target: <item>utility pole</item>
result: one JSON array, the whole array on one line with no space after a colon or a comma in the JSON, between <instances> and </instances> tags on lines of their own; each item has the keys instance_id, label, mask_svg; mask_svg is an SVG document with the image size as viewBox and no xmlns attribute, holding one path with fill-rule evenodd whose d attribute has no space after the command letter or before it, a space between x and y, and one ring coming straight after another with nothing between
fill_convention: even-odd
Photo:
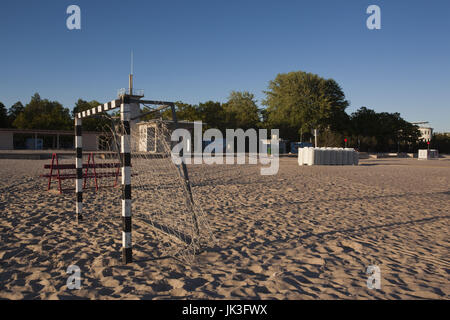
<instances>
[{"instance_id":1,"label":"utility pole","mask_svg":"<svg viewBox=\"0 0 450 320\"><path fill-rule=\"evenodd\" d=\"M129 78L129 95L133 95L133 65L133 52L131 52L131 68Z\"/></svg>"},{"instance_id":2,"label":"utility pole","mask_svg":"<svg viewBox=\"0 0 450 320\"><path fill-rule=\"evenodd\" d=\"M315 144L315 148L317 148L317 132L318 134L317 129L314 129Z\"/></svg>"}]
</instances>

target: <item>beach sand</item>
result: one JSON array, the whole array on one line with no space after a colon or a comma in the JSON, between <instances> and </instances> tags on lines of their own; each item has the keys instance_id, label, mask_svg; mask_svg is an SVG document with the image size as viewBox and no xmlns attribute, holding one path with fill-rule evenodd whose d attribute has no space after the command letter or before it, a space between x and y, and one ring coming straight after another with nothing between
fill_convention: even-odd
<instances>
[{"instance_id":1,"label":"beach sand","mask_svg":"<svg viewBox=\"0 0 450 320\"><path fill-rule=\"evenodd\" d=\"M206 214L216 240L198 254L192 264L158 255L153 230L141 219L133 219L133 242L135 263L123 265L120 260L121 240L120 189L108 189L97 193L85 192L85 221L76 224L74 193L46 192L46 180L37 176L43 173L43 166L49 160L0 160L0 298L15 299L362 299L448 299L450 295L450 248L449 244L450 216L450 158L428 161L413 159L390 159L362 160L359 166L298 166L296 158L280 158L280 171L274 176L260 176L260 165L190 165L193 186L198 201ZM381 273L381 289L368 289L366 269L371 265L379 266ZM77 265L81 271L81 289L67 289L67 267ZM161 201L156 195L148 194L142 199Z\"/></svg>"}]
</instances>

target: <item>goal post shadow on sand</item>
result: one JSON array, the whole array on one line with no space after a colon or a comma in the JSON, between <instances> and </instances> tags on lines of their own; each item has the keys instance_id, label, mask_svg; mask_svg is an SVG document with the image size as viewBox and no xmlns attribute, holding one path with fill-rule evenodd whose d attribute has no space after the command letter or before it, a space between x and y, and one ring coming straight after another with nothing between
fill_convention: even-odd
<instances>
[{"instance_id":1,"label":"goal post shadow on sand","mask_svg":"<svg viewBox=\"0 0 450 320\"><path fill-rule=\"evenodd\" d=\"M132 243L132 205L131 160L132 156L131 147L131 128L130 121L135 120L144 116L170 108L172 115L172 119L175 129L178 129L178 124L174 102L170 102L149 100L142 100L135 96L124 93L120 95L120 98L98 106L88 110L80 112L75 115L76 180L75 184L76 202L76 214L77 222L83 220L83 164L82 119L104 114L108 111L120 108L120 144L117 140L117 152L120 152L121 186L122 246L122 262L126 264L133 262ZM194 206L194 201L187 168L184 161L181 161L179 171L184 183L184 188L187 192L186 198L186 203L191 212L195 227L195 233L200 234L197 217ZM134 104L155 105L158 107L135 117L131 118L130 105L132 103ZM152 225L160 227L157 229L165 229L155 221ZM181 235L183 240L190 239L189 235Z\"/></svg>"}]
</instances>

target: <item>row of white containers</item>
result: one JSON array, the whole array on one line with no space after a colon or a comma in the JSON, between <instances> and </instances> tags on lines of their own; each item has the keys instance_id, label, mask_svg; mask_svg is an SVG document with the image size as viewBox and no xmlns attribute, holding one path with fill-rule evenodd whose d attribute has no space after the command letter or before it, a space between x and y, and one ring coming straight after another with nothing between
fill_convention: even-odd
<instances>
[{"instance_id":1,"label":"row of white containers","mask_svg":"<svg viewBox=\"0 0 450 320\"><path fill-rule=\"evenodd\" d=\"M351 148L322 148L307 147L303 148L298 148L298 161L299 165L358 165L359 160L359 156L358 152Z\"/></svg>"}]
</instances>

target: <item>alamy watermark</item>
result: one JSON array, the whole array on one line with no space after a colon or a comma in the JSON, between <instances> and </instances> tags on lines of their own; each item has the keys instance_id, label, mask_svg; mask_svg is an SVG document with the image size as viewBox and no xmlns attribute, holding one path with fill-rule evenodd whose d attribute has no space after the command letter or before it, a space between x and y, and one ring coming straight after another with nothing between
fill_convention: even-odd
<instances>
[{"instance_id":1,"label":"alamy watermark","mask_svg":"<svg viewBox=\"0 0 450 320\"><path fill-rule=\"evenodd\" d=\"M377 290L381 289L381 272L379 267L374 265L370 265L369 267L368 265L366 272L369 276L367 280L367 288L371 290L373 289L377 289Z\"/></svg>"},{"instance_id":2,"label":"alamy watermark","mask_svg":"<svg viewBox=\"0 0 450 320\"><path fill-rule=\"evenodd\" d=\"M71 5L67 7L66 12L69 16L66 20L66 25L69 30L81 30L81 8L77 5ZM366 21L366 25L369 30L381 30L381 8L377 5L369 5L366 10L366 14L370 15Z\"/></svg>"},{"instance_id":3,"label":"alamy watermark","mask_svg":"<svg viewBox=\"0 0 450 320\"><path fill-rule=\"evenodd\" d=\"M66 13L70 15L67 19L66 21L66 25L69 30L80 30L81 28L81 10L79 6L77 5L71 5L67 7L66 12Z\"/></svg>"},{"instance_id":4,"label":"alamy watermark","mask_svg":"<svg viewBox=\"0 0 450 320\"><path fill-rule=\"evenodd\" d=\"M256 164L269 165L266 167L261 167L260 171L261 175L274 175L278 173L279 167L279 129L271 129L271 139L267 139L267 129L249 129L245 131L242 129L226 129L226 135L225 140L221 131L217 129L208 129L203 133L201 120L194 123L194 138L189 130L181 128L174 130L171 135L171 141L176 143L172 149L172 160L177 166L183 162L187 164L245 164L247 160L249 164ZM203 141L209 142L203 150Z\"/></svg>"},{"instance_id":5,"label":"alamy watermark","mask_svg":"<svg viewBox=\"0 0 450 320\"><path fill-rule=\"evenodd\" d=\"M67 269L66 273L70 275L67 280L66 283L68 289L71 290L80 289L81 287L81 269L76 265L70 265Z\"/></svg>"},{"instance_id":6,"label":"alamy watermark","mask_svg":"<svg viewBox=\"0 0 450 320\"><path fill-rule=\"evenodd\" d=\"M380 30L381 28L381 10L379 6L377 5L371 5L367 8L366 13L371 15L366 19L366 25L369 30Z\"/></svg>"}]
</instances>

